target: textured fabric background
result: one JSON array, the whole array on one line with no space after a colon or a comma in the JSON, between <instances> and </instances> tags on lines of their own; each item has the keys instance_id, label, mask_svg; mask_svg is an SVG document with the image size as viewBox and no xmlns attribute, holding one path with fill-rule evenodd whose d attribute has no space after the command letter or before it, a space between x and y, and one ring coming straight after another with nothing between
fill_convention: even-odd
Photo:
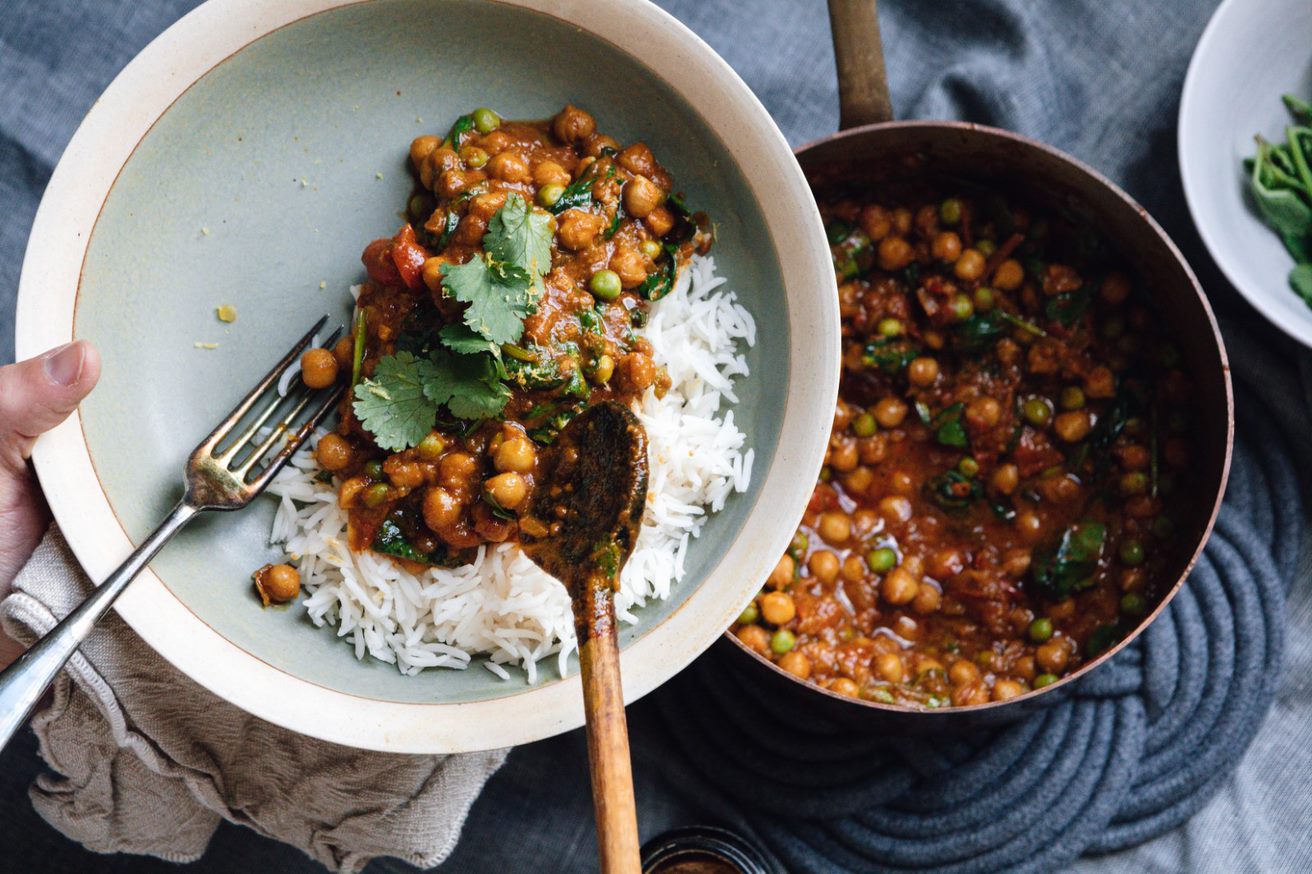
<instances>
[{"instance_id":1,"label":"textured fabric background","mask_svg":"<svg viewBox=\"0 0 1312 874\"><path fill-rule=\"evenodd\" d=\"M1144 700L1173 703L1165 713L1146 707L1139 733L1123 729L1086 741L1104 757L1064 764L1055 751L1017 741L1011 770L1026 792L999 798L987 821L1029 817L1012 859L993 868L1036 862L1052 868L1079 849L1114 850L1167 831L1144 845L1076 862L1080 870L1312 871L1312 799L1306 787L1312 774L1312 602L1308 590L1308 526L1303 501L1309 428L1306 355L1265 324L1225 285L1198 244L1180 193L1174 137L1178 93L1190 52L1214 5L1210 0L1065 0L1061 4L1006 0L883 0L881 13L897 112L901 117L962 118L1005 126L1066 149L1121 183L1166 226L1197 269L1223 323L1238 385L1238 445L1225 522L1188 594L1177 601L1178 628L1207 630L1178 636L1176 651L1163 631L1084 691L1110 700L1126 692L1116 684L1144 682ZM707 787L701 777L723 775L725 756L713 757L724 727L693 720L734 697L716 692L725 677L711 658L633 709L631 717L644 835L689 822L726 822L751 832L774 851L821 871L872 866L860 860L881 840L906 868L928 864L937 838L960 830L963 822L928 820L907 808L897 822L885 802L908 776L883 744L872 751L852 787L807 787L785 757L757 756L736 778ZM131 56L192 4L165 0L7 0L0 21L0 333L0 361L12 358L11 304L32 213L60 151L93 99ZM472 811L462 843L443 871L587 871L595 868L583 742L578 733L516 750ZM663 0L663 4L723 54L755 90L794 145L832 131L837 119L832 60L822 0ZM163 871L163 863L92 856L49 830L31 811L25 791L38 767L26 738L0 758L0 825L9 864L31 871ZM224 827L195 871L312 871L300 854L246 832ZM1032 809L1047 780L1081 787L1080 775L1128 780L1126 797L1081 808L1059 828ZM967 852L989 852L997 829L976 821L954 839ZM1268 693L1275 703L1236 772L1227 769L1255 728ZM921 759L925 772L950 770L964 759ZM834 864L816 852L798 857L798 840L816 844ZM1142 744L1130 774L1126 737ZM804 828L799 817L826 814L826 824ZM411 870L381 860L370 871ZM1179 689L1193 690L1185 702L1171 697ZM767 709L758 719L787 721ZM1283 669L1272 659L1283 643Z\"/></svg>"}]
</instances>

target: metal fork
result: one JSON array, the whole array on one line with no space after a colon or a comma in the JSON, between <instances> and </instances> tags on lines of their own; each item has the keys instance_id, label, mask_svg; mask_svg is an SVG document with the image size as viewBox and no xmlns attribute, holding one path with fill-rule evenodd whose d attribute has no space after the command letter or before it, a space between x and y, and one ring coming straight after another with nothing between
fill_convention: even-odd
<instances>
[{"instance_id":1,"label":"metal fork","mask_svg":"<svg viewBox=\"0 0 1312 874\"><path fill-rule=\"evenodd\" d=\"M205 510L233 511L244 507L260 494L342 396L345 387L342 381L327 389L309 390L300 379L294 383L301 388L281 397L275 386L327 321L327 315L319 320L191 454L185 466L185 490L182 498L154 532L91 595L21 657L0 674L0 750L18 731L61 669L126 587L173 536L198 513ZM259 432L276 412L290 403L293 407L278 420L266 437ZM268 402L238 434L237 428L263 397ZM339 327L323 345L331 347L340 333Z\"/></svg>"}]
</instances>

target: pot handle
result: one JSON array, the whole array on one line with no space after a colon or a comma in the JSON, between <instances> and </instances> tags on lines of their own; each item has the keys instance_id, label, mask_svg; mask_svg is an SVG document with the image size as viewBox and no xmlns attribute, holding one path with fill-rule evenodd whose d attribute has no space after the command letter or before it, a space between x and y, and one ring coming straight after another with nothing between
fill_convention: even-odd
<instances>
[{"instance_id":1,"label":"pot handle","mask_svg":"<svg viewBox=\"0 0 1312 874\"><path fill-rule=\"evenodd\" d=\"M828 0L828 5L838 78L840 105L840 130L876 123L891 121L893 116L875 0Z\"/></svg>"}]
</instances>

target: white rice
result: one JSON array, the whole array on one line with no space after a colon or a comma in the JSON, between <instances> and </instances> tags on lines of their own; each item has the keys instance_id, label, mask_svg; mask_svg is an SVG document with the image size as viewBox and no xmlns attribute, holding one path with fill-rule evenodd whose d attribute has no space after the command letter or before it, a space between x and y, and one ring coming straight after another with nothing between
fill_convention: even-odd
<instances>
[{"instance_id":1,"label":"white rice","mask_svg":"<svg viewBox=\"0 0 1312 874\"><path fill-rule=\"evenodd\" d=\"M353 646L357 658L368 656L395 664L402 673L415 674L426 668L466 668L475 655L486 655L485 668L504 680L512 676L501 665L518 664L535 683L538 660L556 654L561 675L576 644L569 598L563 586L532 563L514 543L481 547L473 563L453 569L432 568L416 575L369 551L353 552L347 546L347 516L337 505L335 484L319 482L312 452L302 449L268 489L281 499L270 538L299 560L307 613L318 626L331 626ZM754 454L723 403L735 404L734 380L749 373L741 348L755 344L754 321L716 274L712 257L695 256L669 296L653 305L649 322L642 332L672 379L672 388L659 400L650 388L634 407L648 434L650 470L648 504L637 545L622 575L616 611L625 623L638 621L633 611L653 599L665 599L684 574L684 561L690 540L699 535L708 513L720 511L731 493L744 491L749 484Z\"/></svg>"}]
</instances>

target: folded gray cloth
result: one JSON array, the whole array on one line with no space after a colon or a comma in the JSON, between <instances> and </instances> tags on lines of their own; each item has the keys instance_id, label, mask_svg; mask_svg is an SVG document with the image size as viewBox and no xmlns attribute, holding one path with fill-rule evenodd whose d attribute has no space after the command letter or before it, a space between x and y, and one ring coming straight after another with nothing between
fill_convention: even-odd
<instances>
[{"instance_id":1,"label":"folded gray cloth","mask_svg":"<svg viewBox=\"0 0 1312 874\"><path fill-rule=\"evenodd\" d=\"M30 793L40 815L66 836L97 852L148 854L179 863L199 859L222 818L298 847L332 870L355 873L376 856L394 856L426 868L440 863L453 849L470 806L506 756L507 750L449 756L413 756L367 752L311 739L265 722L216 697L177 671L111 613L75 656L54 686L52 704L32 718L42 755L55 773L40 777ZM0 606L0 620L6 632L28 646L77 605L93 588L57 529L52 527Z\"/></svg>"}]
</instances>

